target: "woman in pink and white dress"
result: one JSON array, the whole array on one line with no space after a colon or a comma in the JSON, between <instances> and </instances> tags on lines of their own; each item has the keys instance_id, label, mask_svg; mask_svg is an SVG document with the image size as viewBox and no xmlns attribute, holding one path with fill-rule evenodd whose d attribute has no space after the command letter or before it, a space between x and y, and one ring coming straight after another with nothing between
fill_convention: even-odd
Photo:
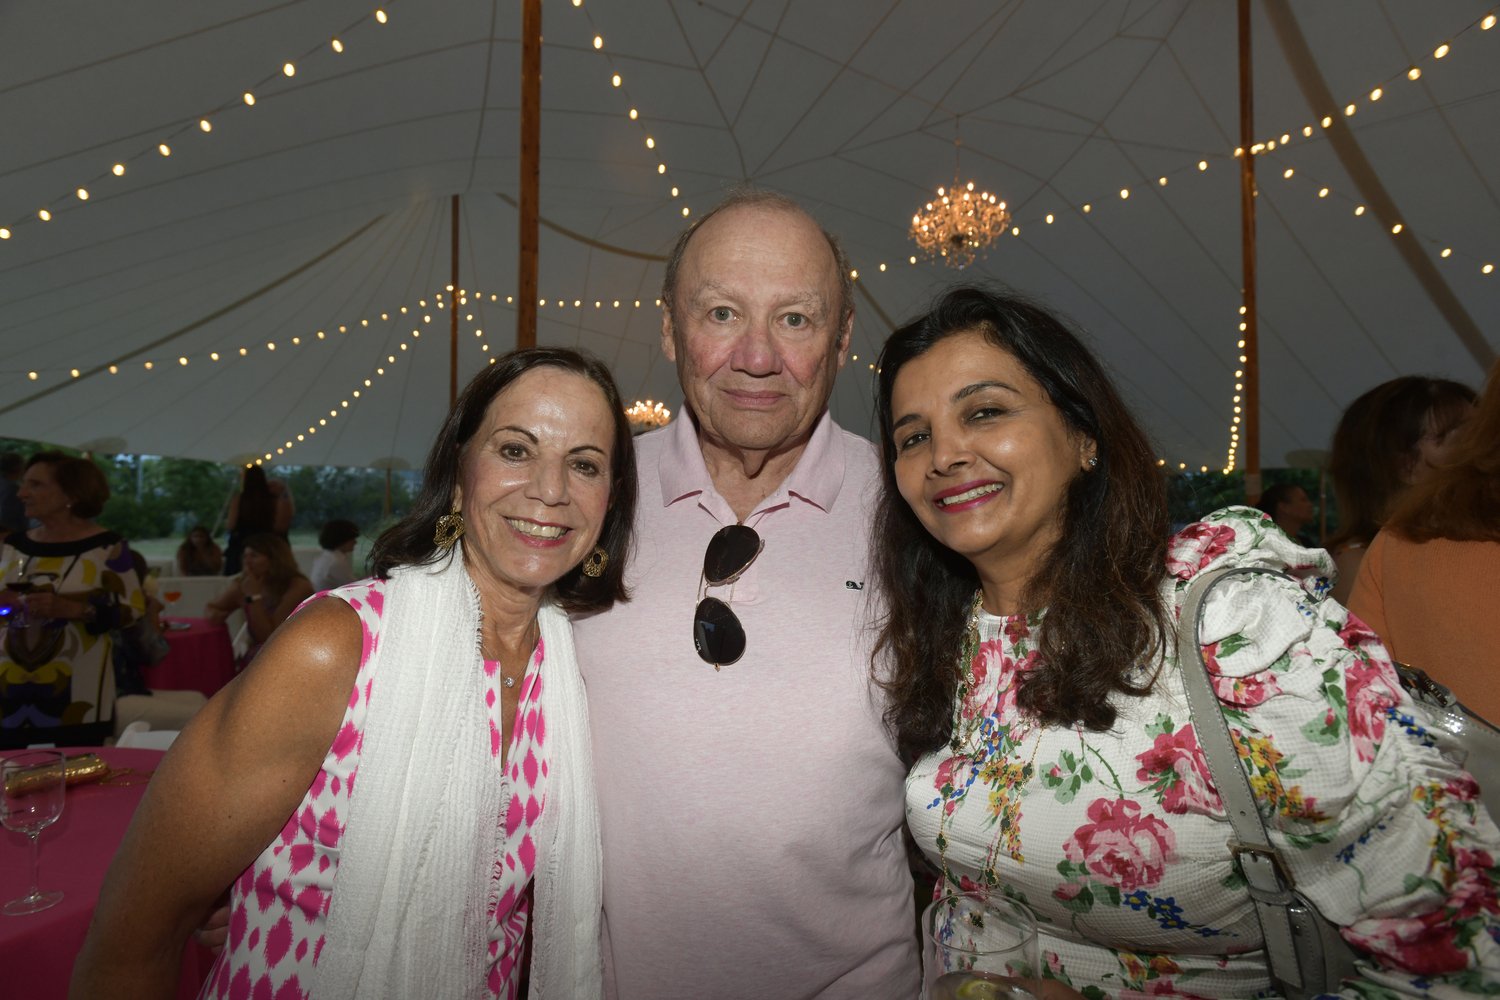
<instances>
[{"instance_id":1,"label":"woman in pink and white dress","mask_svg":"<svg viewBox=\"0 0 1500 1000\"><path fill-rule=\"evenodd\" d=\"M249 669L199 713L165 757L111 867L73 981L74 996L174 997L183 945L228 890L226 941L202 997L516 997L521 982L524 938L531 925L530 996L595 999L601 994L599 837L586 709L567 613L601 609L627 597L622 579L635 505L634 454L619 395L603 363L570 350L530 349L501 357L471 381L437 437L413 511L380 539L371 557L377 576L312 598L276 632Z\"/></svg>"}]
</instances>

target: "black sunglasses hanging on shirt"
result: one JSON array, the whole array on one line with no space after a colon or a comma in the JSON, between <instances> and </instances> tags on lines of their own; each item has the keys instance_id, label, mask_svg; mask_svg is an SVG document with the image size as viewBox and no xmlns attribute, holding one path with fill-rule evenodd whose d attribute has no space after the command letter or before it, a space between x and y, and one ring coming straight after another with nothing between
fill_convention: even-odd
<instances>
[{"instance_id":1,"label":"black sunglasses hanging on shirt","mask_svg":"<svg viewBox=\"0 0 1500 1000\"><path fill-rule=\"evenodd\" d=\"M697 604L693 626L694 644L700 658L718 668L722 665L736 662L745 652L746 638L743 626L728 604L716 598L706 596ZM736 523L722 528L711 538L705 553L702 578L706 586L715 587L733 583L749 568L764 547L764 542L753 529Z\"/></svg>"}]
</instances>

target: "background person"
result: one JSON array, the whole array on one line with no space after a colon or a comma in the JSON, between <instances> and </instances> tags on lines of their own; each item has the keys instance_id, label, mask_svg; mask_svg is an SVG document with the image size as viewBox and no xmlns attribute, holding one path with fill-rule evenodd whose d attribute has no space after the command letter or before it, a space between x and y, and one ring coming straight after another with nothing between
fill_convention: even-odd
<instances>
[{"instance_id":1,"label":"background person","mask_svg":"<svg viewBox=\"0 0 1500 1000\"><path fill-rule=\"evenodd\" d=\"M259 658L185 729L159 767L111 867L71 984L74 997L175 997L184 942L227 884L232 883L228 940L204 992L293 996L351 994L449 999L517 995L527 926L532 925L530 996L539 1000L600 1000L599 845L585 702L565 612L599 610L627 597L622 581L636 495L630 428L605 364L568 349L516 351L485 367L460 396L430 451L413 512L380 537L372 558L376 576L310 602L273 638ZM356 768L360 795L349 795Z\"/></svg>"},{"instance_id":2,"label":"background person","mask_svg":"<svg viewBox=\"0 0 1500 1000\"><path fill-rule=\"evenodd\" d=\"M198 524L192 528L178 549L176 555L177 573L181 576L216 576L222 572L224 561L224 555L207 528Z\"/></svg>"},{"instance_id":3,"label":"background person","mask_svg":"<svg viewBox=\"0 0 1500 1000\"><path fill-rule=\"evenodd\" d=\"M1349 602L1349 608L1376 632L1396 660L1419 668L1454 691L1459 700L1492 723L1500 724L1500 367L1490 371L1488 385L1472 420L1458 433L1447 456L1428 477L1408 491L1372 543L1362 563Z\"/></svg>"},{"instance_id":4,"label":"background person","mask_svg":"<svg viewBox=\"0 0 1500 1000\"><path fill-rule=\"evenodd\" d=\"M218 625L237 609L243 609L250 636L250 648L240 661L241 669L253 659L274 631L315 591L310 581L300 570L287 541L279 536L263 533L246 538L243 548L243 569L240 575L232 579L225 591L206 603L206 619Z\"/></svg>"},{"instance_id":5,"label":"background person","mask_svg":"<svg viewBox=\"0 0 1500 1000\"><path fill-rule=\"evenodd\" d=\"M1371 543L1403 490L1422 480L1445 455L1452 433L1471 415L1475 392L1459 382L1416 376L1400 377L1371 389L1349 405L1335 430L1329 468L1337 499L1340 530L1326 544L1338 567L1338 577L1331 596L1342 604L1348 601L1366 547Z\"/></svg>"},{"instance_id":6,"label":"background person","mask_svg":"<svg viewBox=\"0 0 1500 1000\"><path fill-rule=\"evenodd\" d=\"M274 490L261 467L251 465L241 472L241 491L231 498L226 521L229 532L223 563L225 575L233 576L241 571L241 555L246 539L253 535L267 533L286 537L294 514L294 509L289 492L281 482Z\"/></svg>"},{"instance_id":7,"label":"background person","mask_svg":"<svg viewBox=\"0 0 1500 1000\"><path fill-rule=\"evenodd\" d=\"M1256 506L1268 515L1290 538L1307 547L1319 547L1315 540L1304 536L1303 529L1314 520L1314 508L1312 500L1303 488L1293 483L1278 483L1265 490Z\"/></svg>"},{"instance_id":8,"label":"background person","mask_svg":"<svg viewBox=\"0 0 1500 1000\"><path fill-rule=\"evenodd\" d=\"M870 442L841 430L826 410L836 375L847 357L853 321L851 270L836 240L795 203L777 194L737 192L681 234L665 266L662 341L686 397L676 421L637 438L640 462L638 553L627 578L633 601L575 621L581 669L587 682L603 835L607 994L623 1000L774 997L778 1000L909 1000L920 990L910 877L902 835L902 764L883 722L881 698L869 677L868 523L878 467ZM706 593L734 615L746 638L742 657L716 665L695 651L695 606ZM752 560L731 584L704 587L705 551L722 528L738 524L752 528L759 541L740 554Z\"/></svg>"},{"instance_id":9,"label":"background person","mask_svg":"<svg viewBox=\"0 0 1500 1000\"><path fill-rule=\"evenodd\" d=\"M350 563L351 555L358 541L360 530L354 522L343 519L335 519L326 523L320 531L319 543L322 550L313 563L310 578L315 591L330 590L354 582L358 577Z\"/></svg>"},{"instance_id":10,"label":"background person","mask_svg":"<svg viewBox=\"0 0 1500 1000\"><path fill-rule=\"evenodd\" d=\"M110 631L127 627L145 611L145 600L127 541L94 523L110 493L104 475L92 462L52 450L34 454L26 464L19 492L27 517L40 522L37 528L5 537L0 558L0 607L25 614L26 627L11 624L0 633L0 749L13 749L37 742L53 742L60 746L96 746L113 733L113 714L116 694Z\"/></svg>"},{"instance_id":11,"label":"background person","mask_svg":"<svg viewBox=\"0 0 1500 1000\"><path fill-rule=\"evenodd\" d=\"M24 505L18 495L19 484L26 465L24 457L17 452L6 452L0 455L0 540L8 533L24 533L30 524L24 512Z\"/></svg>"},{"instance_id":12,"label":"background person","mask_svg":"<svg viewBox=\"0 0 1500 1000\"><path fill-rule=\"evenodd\" d=\"M118 737L126 727L137 720L147 722L152 730L181 730L207 701L203 693L195 690L150 689L141 670L159 664L171 650L164 635L160 615L166 608L156 596L156 579L150 577L145 558L133 548L130 555L145 598L145 610L127 625L110 633L117 696L114 714L114 735Z\"/></svg>"},{"instance_id":13,"label":"background person","mask_svg":"<svg viewBox=\"0 0 1500 1000\"><path fill-rule=\"evenodd\" d=\"M1332 563L1326 552L1301 548L1245 506L1218 511L1169 539L1167 499L1153 449L1093 354L1054 315L1016 297L960 287L944 295L927 315L892 334L880 355L877 409L885 466L877 539L877 578L889 610L880 645L895 658L890 716L904 751L918 758L906 785L907 818L915 841L942 872L943 890L978 887L1023 900L1035 911L1052 984L1093 996L1255 997L1273 993L1256 905L1226 843L1228 825L1185 696L1174 638L1176 613L1194 579L1219 567L1254 566L1292 575L1226 581L1208 595L1199 634L1228 724L1239 742L1261 815L1295 886L1367 956L1345 995L1416 996L1479 994L1500 975L1500 910L1475 898L1493 898L1500 838L1470 779L1421 730L1397 723L1412 708L1379 641L1326 594Z\"/></svg>"}]
</instances>

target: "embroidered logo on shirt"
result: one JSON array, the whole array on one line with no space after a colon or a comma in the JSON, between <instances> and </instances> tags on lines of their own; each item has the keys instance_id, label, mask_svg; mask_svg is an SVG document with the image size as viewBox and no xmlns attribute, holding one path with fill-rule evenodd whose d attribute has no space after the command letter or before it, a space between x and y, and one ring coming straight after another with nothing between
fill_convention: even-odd
<instances>
[{"instance_id":1,"label":"embroidered logo on shirt","mask_svg":"<svg viewBox=\"0 0 1500 1000\"><path fill-rule=\"evenodd\" d=\"M848 580L845 585L847 589L857 591L862 590L864 586L864 582L859 582Z\"/></svg>"}]
</instances>

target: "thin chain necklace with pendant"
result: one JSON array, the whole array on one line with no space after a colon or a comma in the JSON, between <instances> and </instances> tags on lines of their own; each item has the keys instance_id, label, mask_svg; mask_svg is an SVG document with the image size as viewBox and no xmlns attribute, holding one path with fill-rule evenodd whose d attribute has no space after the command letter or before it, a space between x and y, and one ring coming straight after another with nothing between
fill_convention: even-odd
<instances>
[{"instance_id":1,"label":"thin chain necklace with pendant","mask_svg":"<svg viewBox=\"0 0 1500 1000\"><path fill-rule=\"evenodd\" d=\"M522 649L529 648L533 651L525 657L525 663L529 665L539 637L531 639L530 643L524 641L532 636L533 632L539 631L538 621L534 618L523 638ZM516 678L505 675L504 661L498 656L492 658L482 645L482 656L486 659L493 659L499 666L502 681L506 688L513 688L516 682ZM525 672L525 666L523 666L522 676Z\"/></svg>"},{"instance_id":2,"label":"thin chain necklace with pendant","mask_svg":"<svg viewBox=\"0 0 1500 1000\"><path fill-rule=\"evenodd\" d=\"M973 662L980 650L979 618L982 609L983 589L976 593L959 655L960 682L955 700L953 731L950 749L954 757L963 757L975 768L979 765L979 753L983 748L973 746L973 737L986 720L973 711L966 727L964 723L964 707L974 687ZM1004 778L1004 789L1000 792L1002 813L996 834L987 850L982 870L982 879L987 888L998 887L999 879L994 864L1002 838L1009 842L1008 854L1018 862L1023 862L1015 820L1009 813L1011 804L1019 799L1017 794L1035 772L1034 760L1042 742L1038 740L1031 759L1024 764L1002 762L996 767L988 768ZM947 822L955 789L952 778L954 767L943 790L937 843L946 891L956 891L945 856L948 845ZM1017 746L1031 734L1030 726L1016 738L1007 736ZM965 786L974 780L975 775L971 774Z\"/></svg>"}]
</instances>

